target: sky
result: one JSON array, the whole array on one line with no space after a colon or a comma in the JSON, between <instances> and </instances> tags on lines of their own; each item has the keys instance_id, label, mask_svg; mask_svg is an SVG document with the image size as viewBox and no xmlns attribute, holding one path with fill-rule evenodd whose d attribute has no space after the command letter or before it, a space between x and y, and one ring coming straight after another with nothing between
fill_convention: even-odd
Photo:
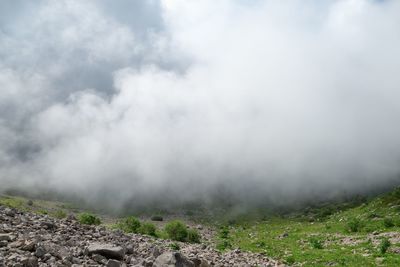
<instances>
[{"instance_id":1,"label":"sky","mask_svg":"<svg viewBox=\"0 0 400 267\"><path fill-rule=\"evenodd\" d=\"M37 1L5 0L0 2L0 182L2 190L13 189L35 192L48 191L76 195L89 203L102 203L117 208L130 203L152 203L163 198L166 203L182 203L194 201L209 203L222 196L230 196L236 203L251 204L267 200L272 203L292 203L312 197L326 198L343 192L360 193L397 180L400 172L400 104L400 77L398 73L400 58L400 1L346 0L319 1L315 0L193 1L180 0L116 1L41 0Z\"/></svg>"}]
</instances>

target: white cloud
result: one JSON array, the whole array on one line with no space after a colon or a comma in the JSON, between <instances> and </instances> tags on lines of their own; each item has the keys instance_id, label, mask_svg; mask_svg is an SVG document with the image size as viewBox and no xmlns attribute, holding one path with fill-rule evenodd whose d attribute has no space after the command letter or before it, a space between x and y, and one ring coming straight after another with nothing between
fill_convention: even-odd
<instances>
[{"instance_id":1,"label":"white cloud","mask_svg":"<svg viewBox=\"0 0 400 267\"><path fill-rule=\"evenodd\" d=\"M397 33L399 5L393 2L358 1L330 1L323 4L312 1L260 1L250 5L229 1L162 1L165 33L151 33L152 44L137 39L129 26L121 24L97 9L95 3L62 2L41 11L47 23L41 22L34 26L44 34L48 22L52 22L50 33L62 28L44 47L56 48L55 55L65 54L65 59L57 62L60 68L74 68L81 59L76 52L86 58L83 70L103 63L114 67L105 69L106 73L113 74L114 89L106 96L97 88L80 88L66 94L67 98L51 102L32 115L29 133L41 149L31 161L24 162L21 177L27 181L44 181L53 188L82 193L89 199L98 201L105 189L118 204L136 196L156 197L165 192L179 199L208 198L220 185L243 200L250 191L255 197L270 197L276 200L289 200L305 195L369 188L388 181L398 174L400 155L398 118L399 78L397 72L400 55L400 37ZM182 64L174 60L181 55L188 55L193 60L183 73L163 68L164 63L153 59L168 58L171 66ZM46 90L54 90L52 77L47 71L42 73ZM127 60L137 54L144 60L134 64ZM12 88L12 78L6 78L5 87ZM25 170L39 170L35 176Z\"/></svg>"}]
</instances>

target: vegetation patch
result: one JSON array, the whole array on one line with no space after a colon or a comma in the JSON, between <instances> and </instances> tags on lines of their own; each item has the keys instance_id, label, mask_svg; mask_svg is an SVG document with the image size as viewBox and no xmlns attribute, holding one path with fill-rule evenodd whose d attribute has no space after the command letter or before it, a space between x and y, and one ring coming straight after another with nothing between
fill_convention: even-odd
<instances>
[{"instance_id":1,"label":"vegetation patch","mask_svg":"<svg viewBox=\"0 0 400 267\"><path fill-rule=\"evenodd\" d=\"M67 213L65 211L61 210L57 210L55 211L50 215L58 219L62 219L67 217Z\"/></svg>"},{"instance_id":2,"label":"vegetation patch","mask_svg":"<svg viewBox=\"0 0 400 267\"><path fill-rule=\"evenodd\" d=\"M178 243L174 242L175 243L172 243L168 246L172 249L178 251L180 250L180 245Z\"/></svg>"},{"instance_id":3,"label":"vegetation patch","mask_svg":"<svg viewBox=\"0 0 400 267\"><path fill-rule=\"evenodd\" d=\"M101 222L100 218L93 214L89 213L82 213L78 215L78 220L81 224L92 225L100 225L101 223Z\"/></svg>"},{"instance_id":4,"label":"vegetation patch","mask_svg":"<svg viewBox=\"0 0 400 267\"><path fill-rule=\"evenodd\" d=\"M388 238L383 238L379 246L380 252L381 254L385 254L391 245L391 244Z\"/></svg>"},{"instance_id":5,"label":"vegetation patch","mask_svg":"<svg viewBox=\"0 0 400 267\"><path fill-rule=\"evenodd\" d=\"M169 238L176 241L195 243L200 243L200 235L197 230L193 229L188 229L188 227L183 222L178 220L174 220L166 224L164 230L168 237Z\"/></svg>"},{"instance_id":6,"label":"vegetation patch","mask_svg":"<svg viewBox=\"0 0 400 267\"><path fill-rule=\"evenodd\" d=\"M141 233L142 234L156 237L157 236L156 231L157 230L155 225L151 223L145 222L143 223L142 223L138 230L140 234Z\"/></svg>"},{"instance_id":7,"label":"vegetation patch","mask_svg":"<svg viewBox=\"0 0 400 267\"><path fill-rule=\"evenodd\" d=\"M220 226L214 240L215 247L221 251L237 248L246 251L261 253L273 258L282 260L291 266L378 266L400 266L400 256L395 248L400 247L400 225L396 222L400 222L400 212L395 209L400 203L400 190L398 189L394 192L363 202L353 202L349 205L344 204L340 205L334 203L332 208L325 206L323 211L319 212L316 208L305 209L304 213L298 213L294 216L271 216L261 221L245 222L238 221L237 224Z\"/></svg>"}]
</instances>

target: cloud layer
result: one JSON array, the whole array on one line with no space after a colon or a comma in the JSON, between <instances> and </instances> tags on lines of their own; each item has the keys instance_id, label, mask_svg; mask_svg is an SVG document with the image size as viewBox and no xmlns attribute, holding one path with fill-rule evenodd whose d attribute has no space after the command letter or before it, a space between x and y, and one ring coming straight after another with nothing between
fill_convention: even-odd
<instances>
[{"instance_id":1,"label":"cloud layer","mask_svg":"<svg viewBox=\"0 0 400 267\"><path fill-rule=\"evenodd\" d=\"M111 7L106 1L41 1L36 4L5 0L0 9L14 16L3 16L0 28L0 167L0 182L6 188L48 189L80 195L90 202L107 201L119 206L130 200L152 201L162 196L176 201L209 200L222 192L234 195L236 201L244 203L267 199L277 203L288 202L313 195L333 195L344 190L352 192L367 190L391 181L399 174L400 148L399 104L400 96L398 71L400 59L400 4L395 1L372 1L362 0L340 1L178 1L119 1Z\"/></svg>"}]
</instances>

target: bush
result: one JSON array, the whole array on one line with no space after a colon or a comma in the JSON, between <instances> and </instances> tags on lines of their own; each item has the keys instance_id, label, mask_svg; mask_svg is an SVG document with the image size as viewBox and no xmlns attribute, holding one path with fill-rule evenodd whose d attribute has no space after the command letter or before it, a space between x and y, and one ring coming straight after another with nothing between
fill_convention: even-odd
<instances>
[{"instance_id":1,"label":"bush","mask_svg":"<svg viewBox=\"0 0 400 267\"><path fill-rule=\"evenodd\" d=\"M386 228L390 228L395 226L393 219L389 218L384 218L383 223Z\"/></svg>"},{"instance_id":2,"label":"bush","mask_svg":"<svg viewBox=\"0 0 400 267\"><path fill-rule=\"evenodd\" d=\"M229 234L229 228L225 226L223 228L222 226L219 233L219 237L223 239L224 239L228 238Z\"/></svg>"},{"instance_id":3,"label":"bush","mask_svg":"<svg viewBox=\"0 0 400 267\"><path fill-rule=\"evenodd\" d=\"M81 224L92 225L100 225L101 223L101 219L96 216L92 214L88 213L81 213L80 215L79 213L78 219Z\"/></svg>"},{"instance_id":4,"label":"bush","mask_svg":"<svg viewBox=\"0 0 400 267\"><path fill-rule=\"evenodd\" d=\"M187 229L187 241L191 243L200 243L200 235L197 230L193 229L189 229L188 231Z\"/></svg>"},{"instance_id":5,"label":"bush","mask_svg":"<svg viewBox=\"0 0 400 267\"><path fill-rule=\"evenodd\" d=\"M383 238L380 244L379 249L380 247L380 252L383 254L385 254L390 246L391 246L391 244L388 238Z\"/></svg>"},{"instance_id":6,"label":"bush","mask_svg":"<svg viewBox=\"0 0 400 267\"><path fill-rule=\"evenodd\" d=\"M354 218L349 221L348 220L347 227L350 232L359 232L361 230L362 226L361 220L357 218Z\"/></svg>"},{"instance_id":7,"label":"bush","mask_svg":"<svg viewBox=\"0 0 400 267\"><path fill-rule=\"evenodd\" d=\"M138 233L141 226L141 224L139 220L135 217L134 216L130 216L123 219L123 220L119 222L118 227L125 232L132 233Z\"/></svg>"},{"instance_id":8,"label":"bush","mask_svg":"<svg viewBox=\"0 0 400 267\"><path fill-rule=\"evenodd\" d=\"M156 236L156 229L155 225L151 223L145 223L147 222L143 223L142 224L139 229L139 233L152 236Z\"/></svg>"},{"instance_id":9,"label":"bush","mask_svg":"<svg viewBox=\"0 0 400 267\"><path fill-rule=\"evenodd\" d=\"M310 243L313 248L318 249L322 249L323 247L322 241L316 238L317 237L314 237L310 238Z\"/></svg>"},{"instance_id":10,"label":"bush","mask_svg":"<svg viewBox=\"0 0 400 267\"><path fill-rule=\"evenodd\" d=\"M151 217L151 220L154 221L163 221L163 217L159 215L155 215Z\"/></svg>"},{"instance_id":11,"label":"bush","mask_svg":"<svg viewBox=\"0 0 400 267\"><path fill-rule=\"evenodd\" d=\"M170 239L178 241L185 241L187 237L188 233L187 228L185 224L178 220L176 220L168 223L165 227L165 231Z\"/></svg>"},{"instance_id":12,"label":"bush","mask_svg":"<svg viewBox=\"0 0 400 267\"><path fill-rule=\"evenodd\" d=\"M169 245L171 249L176 250L180 250L180 248L179 244L175 243L173 243Z\"/></svg>"}]
</instances>

